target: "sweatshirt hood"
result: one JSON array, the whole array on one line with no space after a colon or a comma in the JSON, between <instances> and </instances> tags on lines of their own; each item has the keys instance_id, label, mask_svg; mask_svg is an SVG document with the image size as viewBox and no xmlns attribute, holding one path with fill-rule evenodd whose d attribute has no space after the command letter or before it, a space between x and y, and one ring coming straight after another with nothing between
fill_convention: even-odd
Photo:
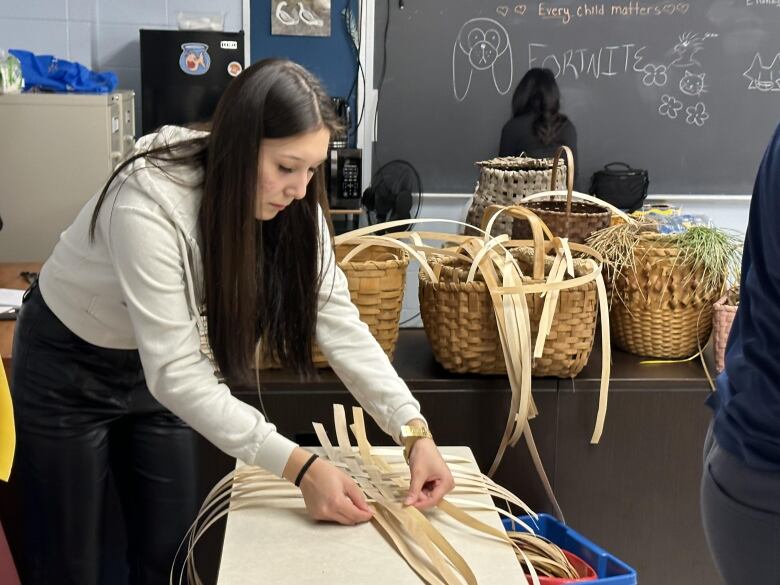
<instances>
[{"instance_id":1,"label":"sweatshirt hood","mask_svg":"<svg viewBox=\"0 0 780 585\"><path fill-rule=\"evenodd\" d=\"M204 173L202 168L178 164L153 162L142 158L135 161L127 170L128 178L132 176L142 190L163 209L187 238L195 237L197 230L197 222L203 189ZM172 145L189 140L208 137L208 132L176 126L163 126L158 132L141 137L136 143L133 155L153 149Z\"/></svg>"}]
</instances>

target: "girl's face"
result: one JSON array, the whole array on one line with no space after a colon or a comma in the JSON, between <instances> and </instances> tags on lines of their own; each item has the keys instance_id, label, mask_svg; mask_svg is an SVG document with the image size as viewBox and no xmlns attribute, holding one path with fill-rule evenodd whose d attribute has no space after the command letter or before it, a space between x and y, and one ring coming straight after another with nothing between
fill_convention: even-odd
<instances>
[{"instance_id":1,"label":"girl's face","mask_svg":"<svg viewBox=\"0 0 780 585\"><path fill-rule=\"evenodd\" d=\"M261 143L258 168L259 172L255 217L260 220L271 220L295 200L305 197L308 183L312 179L315 169L326 160L330 134L325 127L290 137L275 139L264 139Z\"/></svg>"}]
</instances>

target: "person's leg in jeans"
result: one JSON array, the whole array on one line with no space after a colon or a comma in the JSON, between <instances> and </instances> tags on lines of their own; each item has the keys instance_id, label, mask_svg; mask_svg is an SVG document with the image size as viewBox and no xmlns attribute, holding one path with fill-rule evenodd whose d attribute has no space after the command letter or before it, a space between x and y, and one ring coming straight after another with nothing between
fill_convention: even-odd
<instances>
[{"instance_id":1,"label":"person's leg in jeans","mask_svg":"<svg viewBox=\"0 0 780 585\"><path fill-rule=\"evenodd\" d=\"M15 473L23 486L23 500L25 543L22 563L22 582L26 585L98 585L103 506L108 472L108 429L119 414L112 387L118 370L112 361L121 355L88 345L70 332L48 309L37 291L33 291L24 304L16 330L12 387L18 442Z\"/></svg>"},{"instance_id":2,"label":"person's leg in jeans","mask_svg":"<svg viewBox=\"0 0 780 585\"><path fill-rule=\"evenodd\" d=\"M737 458L721 448L709 431L701 486L701 509L705 535L718 571L728 585L741 585L759 583L766 585L780 585L780 564L777 559L780 548L780 472L764 472L750 468Z\"/></svg>"},{"instance_id":3,"label":"person's leg in jeans","mask_svg":"<svg viewBox=\"0 0 780 585\"><path fill-rule=\"evenodd\" d=\"M197 511L196 433L177 417L160 405L149 393L141 374L132 395L131 413L111 437L113 465L128 530L128 555L131 585L146 585L167 584L176 552Z\"/></svg>"}]
</instances>

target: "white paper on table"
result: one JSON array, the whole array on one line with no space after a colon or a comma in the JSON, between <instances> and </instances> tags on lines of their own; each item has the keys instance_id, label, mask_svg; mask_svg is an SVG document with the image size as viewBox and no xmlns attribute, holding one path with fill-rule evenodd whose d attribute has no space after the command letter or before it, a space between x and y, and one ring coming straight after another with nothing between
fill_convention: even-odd
<instances>
[{"instance_id":1,"label":"white paper on table","mask_svg":"<svg viewBox=\"0 0 780 585\"><path fill-rule=\"evenodd\" d=\"M12 308L17 308L21 307L23 297L25 290L15 289L0 288L0 312L4 312L3 309Z\"/></svg>"}]
</instances>

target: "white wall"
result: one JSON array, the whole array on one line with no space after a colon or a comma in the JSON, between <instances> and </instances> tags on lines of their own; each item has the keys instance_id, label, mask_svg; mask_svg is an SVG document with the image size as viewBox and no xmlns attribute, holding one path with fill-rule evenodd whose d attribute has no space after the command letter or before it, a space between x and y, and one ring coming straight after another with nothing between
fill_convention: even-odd
<instances>
[{"instance_id":1,"label":"white wall","mask_svg":"<svg viewBox=\"0 0 780 585\"><path fill-rule=\"evenodd\" d=\"M51 54L58 58L77 62L96 71L111 70L119 76L119 89L135 89L137 130L140 131L140 67L139 28L176 28L177 12L225 12L225 31L239 31L242 26L242 0L0 0L0 48L29 50L37 54Z\"/></svg>"}]
</instances>

